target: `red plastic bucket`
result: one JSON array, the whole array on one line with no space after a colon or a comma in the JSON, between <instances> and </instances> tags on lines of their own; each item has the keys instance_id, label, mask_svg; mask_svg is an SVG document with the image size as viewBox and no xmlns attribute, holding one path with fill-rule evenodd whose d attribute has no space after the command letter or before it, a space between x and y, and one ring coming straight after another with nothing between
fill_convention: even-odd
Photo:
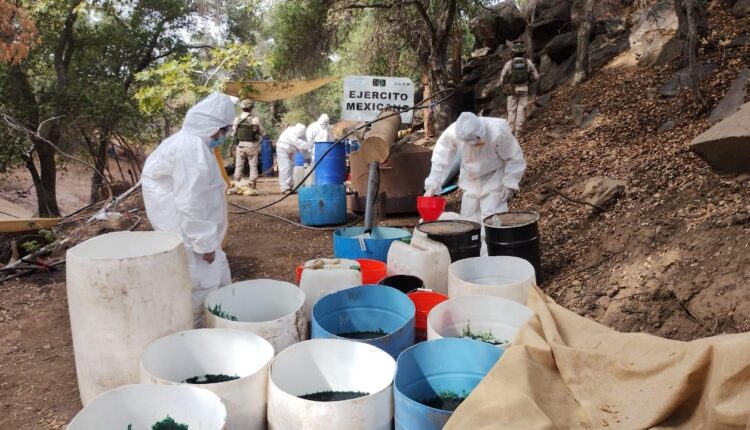
<instances>
[{"instance_id":1,"label":"red plastic bucket","mask_svg":"<svg viewBox=\"0 0 750 430\"><path fill-rule=\"evenodd\" d=\"M370 285L377 284L387 276L387 268L386 264L380 261L371 259L355 259L360 264L360 268L362 275L362 281L363 285Z\"/></svg>"},{"instance_id":2,"label":"red plastic bucket","mask_svg":"<svg viewBox=\"0 0 750 430\"><path fill-rule=\"evenodd\" d=\"M440 303L449 299L446 295L429 290L418 290L407 294L408 297L414 302L416 310L415 318L416 340L418 342L426 340L427 317L431 309Z\"/></svg>"}]
</instances>

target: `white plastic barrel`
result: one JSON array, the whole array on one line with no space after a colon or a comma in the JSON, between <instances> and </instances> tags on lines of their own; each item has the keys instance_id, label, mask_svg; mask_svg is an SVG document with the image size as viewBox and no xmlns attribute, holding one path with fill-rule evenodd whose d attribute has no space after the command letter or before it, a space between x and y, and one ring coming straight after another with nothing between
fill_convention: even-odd
<instances>
[{"instance_id":1,"label":"white plastic barrel","mask_svg":"<svg viewBox=\"0 0 750 430\"><path fill-rule=\"evenodd\" d=\"M305 176L306 172L306 170L304 166L294 166L293 171L293 187L296 188L301 184Z\"/></svg>"},{"instance_id":2,"label":"white plastic barrel","mask_svg":"<svg viewBox=\"0 0 750 430\"><path fill-rule=\"evenodd\" d=\"M82 402L85 406L100 394L118 386L137 383L139 379L139 357L149 343L168 334L192 328L191 287L186 257L181 238L175 234L159 232L116 232L95 237L68 250L66 256L67 294L78 384Z\"/></svg>"},{"instance_id":3,"label":"white plastic barrel","mask_svg":"<svg viewBox=\"0 0 750 430\"><path fill-rule=\"evenodd\" d=\"M277 353L290 345L306 339L304 310L305 293L295 285L287 282L267 279L258 279L239 282L225 286L209 294L205 302L205 320L208 328L223 328L244 330L257 334L271 343Z\"/></svg>"},{"instance_id":4,"label":"white plastic barrel","mask_svg":"<svg viewBox=\"0 0 750 430\"><path fill-rule=\"evenodd\" d=\"M343 259L315 259L306 262L303 269L300 282L300 287L305 294L304 316L307 322L311 321L312 315L312 308L319 298L330 293L360 285L362 284L362 276L359 263L355 260Z\"/></svg>"},{"instance_id":5,"label":"white plastic barrel","mask_svg":"<svg viewBox=\"0 0 750 430\"><path fill-rule=\"evenodd\" d=\"M418 277L423 281L426 288L447 295L447 280L448 268L451 263L450 255L447 247L442 243L423 237L413 237L410 245L399 241L394 241L388 252L387 266L389 275L409 275Z\"/></svg>"},{"instance_id":6,"label":"white plastic barrel","mask_svg":"<svg viewBox=\"0 0 750 430\"><path fill-rule=\"evenodd\" d=\"M144 353L141 360L141 382L166 385L179 384L190 378L208 375L221 375L236 376L240 378L231 381L193 385L213 392L219 396L226 406L228 416L227 427L231 430L265 429L266 417L268 378L268 369L274 354L272 346L264 339L247 331L224 329L195 329L174 334L153 342Z\"/></svg>"},{"instance_id":7,"label":"white plastic barrel","mask_svg":"<svg viewBox=\"0 0 750 430\"><path fill-rule=\"evenodd\" d=\"M140 385L127 385L108 391L96 398L76 415L68 426L67 430L90 430L99 429L138 430L151 429L154 424L169 417L179 424L186 424L190 430L224 430L227 417L225 406L219 397L208 390L189 386Z\"/></svg>"},{"instance_id":8,"label":"white plastic barrel","mask_svg":"<svg viewBox=\"0 0 750 430\"><path fill-rule=\"evenodd\" d=\"M495 344L502 349L508 348L513 340L518 330L534 313L531 309L514 301L500 297L486 296L463 296L456 298L452 298L437 305L430 311L427 322L427 336L428 340L438 339L446 337L468 337Z\"/></svg>"},{"instance_id":9,"label":"white plastic barrel","mask_svg":"<svg viewBox=\"0 0 750 430\"><path fill-rule=\"evenodd\" d=\"M535 283L535 272L533 266L527 261L518 257L504 256L471 257L451 263L449 268L448 287L448 297L454 298L466 295L483 295L503 297L525 305L531 288Z\"/></svg>"},{"instance_id":10,"label":"white plastic barrel","mask_svg":"<svg viewBox=\"0 0 750 430\"><path fill-rule=\"evenodd\" d=\"M278 354L272 364L270 373L268 418L270 430L303 429L312 430L347 429L368 430L377 429L390 430L393 418L393 395L392 384L395 372L395 360L379 348L364 343L337 339L316 339L295 344ZM364 396L354 399L327 402L301 399L299 396L326 391L343 391L368 393Z\"/></svg>"}]
</instances>

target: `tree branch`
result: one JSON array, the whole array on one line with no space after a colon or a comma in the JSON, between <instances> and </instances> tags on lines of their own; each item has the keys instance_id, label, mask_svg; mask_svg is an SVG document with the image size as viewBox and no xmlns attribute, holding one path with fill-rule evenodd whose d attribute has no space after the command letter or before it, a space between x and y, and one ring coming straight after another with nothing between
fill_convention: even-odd
<instances>
[{"instance_id":1,"label":"tree branch","mask_svg":"<svg viewBox=\"0 0 750 430\"><path fill-rule=\"evenodd\" d=\"M32 137L49 145L59 153L65 157L78 162L88 167L101 176L106 183L107 181L106 177L94 166L84 160L67 153L62 150L55 144L49 140L41 136L39 132L29 129L14 118L4 113L0 113L7 125L11 128L24 133ZM46 122L51 121L49 119L42 122L39 127Z\"/></svg>"}]
</instances>

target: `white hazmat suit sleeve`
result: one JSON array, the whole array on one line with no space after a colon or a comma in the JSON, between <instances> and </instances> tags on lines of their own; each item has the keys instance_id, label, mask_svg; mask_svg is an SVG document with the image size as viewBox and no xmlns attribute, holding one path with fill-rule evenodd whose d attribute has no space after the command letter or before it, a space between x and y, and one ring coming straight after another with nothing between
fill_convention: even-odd
<instances>
[{"instance_id":1,"label":"white hazmat suit sleeve","mask_svg":"<svg viewBox=\"0 0 750 430\"><path fill-rule=\"evenodd\" d=\"M433 195L438 193L449 172L451 164L457 153L457 138L455 134L455 124L451 124L439 137L433 150L433 154L431 160L431 170L429 176L426 178L424 187L427 195Z\"/></svg>"}]
</instances>

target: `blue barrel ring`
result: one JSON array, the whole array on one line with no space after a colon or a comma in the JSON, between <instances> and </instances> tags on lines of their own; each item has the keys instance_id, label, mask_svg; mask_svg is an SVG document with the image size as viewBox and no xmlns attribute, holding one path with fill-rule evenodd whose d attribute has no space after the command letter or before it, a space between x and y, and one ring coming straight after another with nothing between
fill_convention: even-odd
<instances>
[{"instance_id":1,"label":"blue barrel ring","mask_svg":"<svg viewBox=\"0 0 750 430\"><path fill-rule=\"evenodd\" d=\"M492 368L502 355L502 350L485 342L464 338L445 338L419 343L401 353L397 360L397 368L394 383L395 419L396 430L441 430L454 412L428 406L420 402L447 393L454 393L460 396L468 396Z\"/></svg>"},{"instance_id":2,"label":"blue barrel ring","mask_svg":"<svg viewBox=\"0 0 750 430\"><path fill-rule=\"evenodd\" d=\"M313 307L311 338L330 338L356 340L380 348L395 358L404 350L414 344L415 334L415 307L412 301L404 294L397 290L377 285L365 285L335 292L321 298ZM344 333L375 333L383 331L382 336L360 339L338 335Z\"/></svg>"}]
</instances>

